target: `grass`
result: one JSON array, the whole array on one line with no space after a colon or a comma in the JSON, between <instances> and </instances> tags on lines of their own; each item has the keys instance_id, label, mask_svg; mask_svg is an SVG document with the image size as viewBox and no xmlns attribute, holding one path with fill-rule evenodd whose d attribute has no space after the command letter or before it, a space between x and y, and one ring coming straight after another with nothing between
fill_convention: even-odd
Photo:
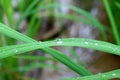
<instances>
[{"instance_id":1,"label":"grass","mask_svg":"<svg viewBox=\"0 0 120 80\"><path fill-rule=\"evenodd\" d=\"M70 47L75 46L82 47L101 51L115 55L119 56L120 54L120 45L119 47L120 42L120 38L119 31L116 29L119 29L118 24L119 26L119 18L118 20L119 14L117 17L112 13L116 13L114 12L114 8L120 10L119 4L120 4L117 0L113 1L113 4L109 2L107 1L109 0L103 0L103 4L105 5L105 8L109 18L111 24L111 28L107 29L105 25L104 25L87 11L84 10L74 6L68 6L55 3L54 0L46 1L48 0L40 0L42 1L36 0L31 0L28 2L21 0L18 4L18 9L14 9L12 5L12 0L1 0L0 3L0 61L1 65L0 66L0 80L17 80L21 79L22 80L26 80L24 74L28 71L33 70L37 68L49 68L59 70L63 70L55 67L57 66L53 65L50 65L43 62L43 61L55 61L60 62L65 65L76 73L80 75L82 77L72 78L64 78L61 80L106 80L114 78L120 78L120 70L115 70L108 72L96 74L94 74L84 67L74 50ZM40 42L33 39L36 34L42 23L42 20L44 16L49 16L56 17L60 20L66 19L71 20L75 22L81 22L85 24L94 26L100 30L103 37L104 41L93 40L89 39L79 38L66 38L51 40ZM73 11L84 16L85 17L75 16L77 15L58 13L57 15L53 12L55 8L59 8L62 6L67 7ZM64 53L59 51L49 47L51 47L52 46L65 46L71 53L76 59L76 63ZM28 17L29 18L28 25L25 35L24 35L18 31L21 24L25 19L26 21ZM31 53L29 52L35 50L39 50L52 56L53 58L41 56L34 56L30 54ZM112 32L116 45L105 41L107 38L107 33L106 35L107 30L112 30ZM34 62L32 62L23 66L19 66L19 60L22 60L24 64L24 60L30 60ZM36 18L41 11L42 11L45 10L49 11L49 14L45 15L43 13L40 18ZM13 16L16 11L20 13L20 18L16 21ZM5 24L3 15L7 16L8 25ZM33 61L37 60L42 61L41 63L36 63ZM21 41L24 43L22 44L17 44L17 41ZM27 3L27 7L26 9L24 8ZM25 53L28 55L22 54L20 53ZM113 9L112 5L115 5ZM29 80L31 79L33 78L29 78Z\"/></svg>"},{"instance_id":2,"label":"grass","mask_svg":"<svg viewBox=\"0 0 120 80\"><path fill-rule=\"evenodd\" d=\"M109 72L103 73L99 73L95 75L88 76L75 78L67 79L60 79L63 80L89 80L87 79L92 80L109 80L115 78L120 78L120 69L116 70L114 70Z\"/></svg>"},{"instance_id":3,"label":"grass","mask_svg":"<svg viewBox=\"0 0 120 80\"><path fill-rule=\"evenodd\" d=\"M103 2L105 6L106 10L108 14L111 25L113 33L114 36L117 44L120 45L120 38L118 34L117 26L114 19L110 6L107 0L103 0Z\"/></svg>"},{"instance_id":4,"label":"grass","mask_svg":"<svg viewBox=\"0 0 120 80\"><path fill-rule=\"evenodd\" d=\"M120 55L120 46L119 46L109 43L101 41L87 39L79 38L65 38L67 39L63 38L65 39L60 39L61 43L58 42L60 41L55 40L51 41L39 42L34 42L25 44L17 45L9 46L0 48L1 50L1 54L0 58L3 58L17 54L22 53L29 51L34 50L41 48L44 48L52 46L79 46L81 47L93 49L106 52L117 55Z\"/></svg>"},{"instance_id":5,"label":"grass","mask_svg":"<svg viewBox=\"0 0 120 80\"><path fill-rule=\"evenodd\" d=\"M61 62L69 67L77 72L78 74L83 75L87 75L92 74L82 66L80 66L73 62L71 59L61 52L55 50L50 48L44 48L46 49L41 49L44 50L46 52L47 52L52 56L54 57ZM36 42L36 41L24 35L19 33L20 32L17 32L12 29L11 29L8 27L2 24L1 23L1 29L3 30L0 31L3 35L4 34L8 36L12 36L10 37L26 42ZM85 71L84 72L82 71L81 73L81 69ZM14 49L15 51L17 50L15 49Z\"/></svg>"}]
</instances>

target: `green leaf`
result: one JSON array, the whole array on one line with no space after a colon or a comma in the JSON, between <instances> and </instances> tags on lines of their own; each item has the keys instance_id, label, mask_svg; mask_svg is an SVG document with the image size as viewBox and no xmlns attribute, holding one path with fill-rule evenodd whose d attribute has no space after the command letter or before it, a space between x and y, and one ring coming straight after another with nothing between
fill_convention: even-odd
<instances>
[{"instance_id":1,"label":"green leaf","mask_svg":"<svg viewBox=\"0 0 120 80\"><path fill-rule=\"evenodd\" d=\"M33 10L32 10L30 12L23 15L23 19L22 20L24 20L28 16L32 14L38 13L40 11L44 10L44 9L59 8L64 6L64 7L67 7L70 8L72 10L84 16L88 19L86 21L87 23L89 22L90 23L96 27L99 28L105 40L106 39L106 34L105 34L105 26L103 25L93 16L90 13L86 11L76 7L74 6L66 6L66 5L61 5L61 4L49 4L45 6L44 5L41 5ZM53 15L56 16L56 15ZM72 17L72 16L71 16ZM77 17L77 16L76 16ZM79 19L78 19L79 20ZM81 20L82 21L82 20ZM84 21L84 20L83 21ZM90 22L89 21L90 21Z\"/></svg>"},{"instance_id":2,"label":"green leaf","mask_svg":"<svg viewBox=\"0 0 120 80\"><path fill-rule=\"evenodd\" d=\"M86 69L81 65L79 65L75 63L67 56L63 53L48 47L44 48L42 48L40 49L46 52L62 63L69 67L69 68L73 70L77 73L84 76L85 75L91 75L92 73ZM1 33L12 38L23 41L24 42L31 43L35 42L36 44L37 41L31 38L29 38L29 37L22 34L10 28L5 25L0 23L0 33ZM15 45L14 50L11 51L18 52L16 49L17 45L16 47ZM4 57L7 56L9 56L9 53L7 55L6 53ZM20 53L22 51L23 52L27 52L25 51L20 50ZM21 45L22 47L23 50L24 45ZM4 50L4 48L1 48L1 50ZM11 54L10 55L15 55L13 53ZM8 49L9 49L9 47L5 47ZM31 50L26 50L29 51ZM34 50L33 48L32 50ZM11 47L12 49L12 46Z\"/></svg>"},{"instance_id":3,"label":"green leaf","mask_svg":"<svg viewBox=\"0 0 120 80\"><path fill-rule=\"evenodd\" d=\"M109 0L103 0L104 5L106 9L108 16L110 20L110 25L111 23L112 30L115 40L118 45L120 45L120 37L119 36L117 27L116 22L112 13L112 11L110 7L110 5L108 1Z\"/></svg>"},{"instance_id":4,"label":"green leaf","mask_svg":"<svg viewBox=\"0 0 120 80\"><path fill-rule=\"evenodd\" d=\"M115 78L120 78L120 69L116 70L114 70L109 72L103 73L99 73L95 75L82 77L75 78L63 79L60 80L109 80Z\"/></svg>"},{"instance_id":5,"label":"green leaf","mask_svg":"<svg viewBox=\"0 0 120 80\"><path fill-rule=\"evenodd\" d=\"M1 51L0 56L1 54L0 58L3 58L17 54L18 54L34 50L41 48L44 48L52 46L77 46L87 48L93 49L106 52L117 55L120 55L120 46L115 45L107 42L94 40L89 39L77 38L66 38L62 39L49 41L39 42L26 43L26 44L15 45L3 47L0 47L0 53Z\"/></svg>"}]
</instances>

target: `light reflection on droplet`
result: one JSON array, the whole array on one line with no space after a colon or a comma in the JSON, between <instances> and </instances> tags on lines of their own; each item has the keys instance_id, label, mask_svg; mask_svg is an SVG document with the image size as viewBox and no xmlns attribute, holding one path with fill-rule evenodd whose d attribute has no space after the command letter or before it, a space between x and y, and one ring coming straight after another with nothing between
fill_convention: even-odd
<instances>
[{"instance_id":1,"label":"light reflection on droplet","mask_svg":"<svg viewBox=\"0 0 120 80\"><path fill-rule=\"evenodd\" d=\"M95 43L95 45L98 45L98 43Z\"/></svg>"},{"instance_id":2,"label":"light reflection on droplet","mask_svg":"<svg viewBox=\"0 0 120 80\"><path fill-rule=\"evenodd\" d=\"M83 43L88 44L88 42L86 41Z\"/></svg>"},{"instance_id":3,"label":"light reflection on droplet","mask_svg":"<svg viewBox=\"0 0 120 80\"><path fill-rule=\"evenodd\" d=\"M112 76L116 76L116 73L113 73Z\"/></svg>"},{"instance_id":4,"label":"light reflection on droplet","mask_svg":"<svg viewBox=\"0 0 120 80\"><path fill-rule=\"evenodd\" d=\"M101 73L98 73L98 75L101 75Z\"/></svg>"},{"instance_id":5,"label":"light reflection on droplet","mask_svg":"<svg viewBox=\"0 0 120 80\"><path fill-rule=\"evenodd\" d=\"M18 52L18 50L16 49L13 50L16 52Z\"/></svg>"},{"instance_id":6,"label":"light reflection on droplet","mask_svg":"<svg viewBox=\"0 0 120 80\"><path fill-rule=\"evenodd\" d=\"M62 44L63 42L61 39L57 39L57 44Z\"/></svg>"},{"instance_id":7,"label":"light reflection on droplet","mask_svg":"<svg viewBox=\"0 0 120 80\"><path fill-rule=\"evenodd\" d=\"M39 45L40 44L43 42L39 41Z\"/></svg>"}]
</instances>

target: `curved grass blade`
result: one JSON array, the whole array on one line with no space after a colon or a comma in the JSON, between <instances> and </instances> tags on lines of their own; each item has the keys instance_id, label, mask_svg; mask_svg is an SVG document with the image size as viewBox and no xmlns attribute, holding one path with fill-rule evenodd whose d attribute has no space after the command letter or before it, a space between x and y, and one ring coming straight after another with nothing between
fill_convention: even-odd
<instances>
[{"instance_id":1,"label":"curved grass blade","mask_svg":"<svg viewBox=\"0 0 120 80\"><path fill-rule=\"evenodd\" d=\"M45 15L47 14L43 15L45 14L41 15L41 17L48 16L54 16L58 18L65 19L63 18L67 19L78 22L81 22L85 24L93 25L94 27L94 24L90 21L92 20L90 20L86 18L86 19L82 17L78 16L76 16L69 14L65 15L67 14L57 13L57 15L51 14L49 14Z\"/></svg>"},{"instance_id":2,"label":"curved grass blade","mask_svg":"<svg viewBox=\"0 0 120 80\"><path fill-rule=\"evenodd\" d=\"M57 4L49 4L45 6L41 6L33 10L29 13L24 16L28 17L27 16L35 13L41 10L52 8L61 7L62 6L67 7L76 12L80 14L81 14L87 18L91 21L91 25L92 24L100 29L102 33L104 38L106 38L105 30L105 26L104 26L93 16L88 12L79 8L78 8L74 6L69 6Z\"/></svg>"},{"instance_id":3,"label":"curved grass blade","mask_svg":"<svg viewBox=\"0 0 120 80\"><path fill-rule=\"evenodd\" d=\"M111 25L113 34L116 42L119 46L120 44L120 40L119 33L118 32L116 23L112 13L112 11L108 2L108 0L103 0L104 5L105 7L110 20Z\"/></svg>"},{"instance_id":4,"label":"curved grass blade","mask_svg":"<svg viewBox=\"0 0 120 80\"><path fill-rule=\"evenodd\" d=\"M1 0L1 3L4 11L7 17L9 25L13 28L14 28L14 25L13 20L14 22L13 15L14 12L12 4L12 0ZM9 3L9 4L8 5L8 3ZM0 15L1 15L1 14L0 13Z\"/></svg>"},{"instance_id":5,"label":"curved grass blade","mask_svg":"<svg viewBox=\"0 0 120 80\"><path fill-rule=\"evenodd\" d=\"M11 56L13 55L22 53L34 50L41 48L45 48L51 46L77 46L87 48L93 49L106 52L117 55L120 55L120 46L115 45L107 42L94 40L89 39L77 38L66 38L59 40L63 43L59 43L59 42L60 41L56 40L41 42L37 42L22 44L18 45L14 45L5 47L0 47L0 53L1 51L0 55L1 55L0 57L1 59L6 57Z\"/></svg>"},{"instance_id":6,"label":"curved grass blade","mask_svg":"<svg viewBox=\"0 0 120 80\"><path fill-rule=\"evenodd\" d=\"M119 4L116 0L115 4L120 10L120 2Z\"/></svg>"},{"instance_id":7,"label":"curved grass blade","mask_svg":"<svg viewBox=\"0 0 120 80\"><path fill-rule=\"evenodd\" d=\"M67 56L63 53L61 52L48 47L44 48L42 48L40 49L46 52L62 63L64 64L72 70L73 70L80 75L84 76L87 75L91 75L92 73L86 69L81 65L81 66L75 63ZM27 43L36 42L37 42L37 41L31 38L29 38L29 37L22 34L10 28L5 25L0 23L0 33L4 34L5 35L15 39L20 40ZM16 51L15 48L14 51Z\"/></svg>"},{"instance_id":8,"label":"curved grass blade","mask_svg":"<svg viewBox=\"0 0 120 80\"><path fill-rule=\"evenodd\" d=\"M46 9L54 8L58 7L58 8L62 6L67 7L76 12L80 14L81 14L87 18L92 22L90 23L99 28L103 35L103 38L106 39L105 28L105 26L104 26L93 16L88 12L79 8L78 8L74 6L69 6L57 4L49 4L45 6L43 6L43 5L38 7L38 8L35 9L30 11L30 12L23 15L24 17L24 19L28 16L32 14L38 13L40 11ZM56 15L55 14L55 16L56 16Z\"/></svg>"},{"instance_id":9,"label":"curved grass blade","mask_svg":"<svg viewBox=\"0 0 120 80\"><path fill-rule=\"evenodd\" d=\"M120 78L120 69L116 70L114 70L109 72L103 73L99 73L95 75L82 77L75 78L65 79L60 79L63 80L109 80L115 78Z\"/></svg>"},{"instance_id":10,"label":"curved grass blade","mask_svg":"<svg viewBox=\"0 0 120 80\"><path fill-rule=\"evenodd\" d=\"M42 21L42 19L37 20L37 21L36 23L36 18L37 14L34 14L31 19L29 25L28 23L28 28L26 32L26 35L32 38L34 37L40 27L40 25Z\"/></svg>"},{"instance_id":11,"label":"curved grass blade","mask_svg":"<svg viewBox=\"0 0 120 80\"><path fill-rule=\"evenodd\" d=\"M16 24L17 29L19 25L23 20L25 16L23 15L27 15L25 14L29 13L30 10L37 4L39 0L34 0L28 7L25 12L21 15L19 20L18 21L17 26Z\"/></svg>"},{"instance_id":12,"label":"curved grass blade","mask_svg":"<svg viewBox=\"0 0 120 80\"><path fill-rule=\"evenodd\" d=\"M28 7L25 12L21 15L19 20L18 21L17 26L16 24L17 29L18 27L23 20L25 19L27 14L29 14L29 11L30 13L34 6L35 8L35 4L36 6L39 1L40 0L34 0ZM46 1L47 0L42 0L40 4L41 7Z\"/></svg>"}]
</instances>

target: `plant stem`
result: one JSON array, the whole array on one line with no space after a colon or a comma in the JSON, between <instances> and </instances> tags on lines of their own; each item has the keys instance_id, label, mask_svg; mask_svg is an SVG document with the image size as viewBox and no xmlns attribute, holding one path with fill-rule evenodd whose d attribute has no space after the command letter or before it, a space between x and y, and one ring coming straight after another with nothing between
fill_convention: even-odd
<instances>
[{"instance_id":1,"label":"plant stem","mask_svg":"<svg viewBox=\"0 0 120 80\"><path fill-rule=\"evenodd\" d=\"M103 0L103 2L105 6L108 16L110 20L110 24L111 24L114 37L117 44L120 45L120 38L118 34L117 28L113 15L109 4L107 0Z\"/></svg>"}]
</instances>

